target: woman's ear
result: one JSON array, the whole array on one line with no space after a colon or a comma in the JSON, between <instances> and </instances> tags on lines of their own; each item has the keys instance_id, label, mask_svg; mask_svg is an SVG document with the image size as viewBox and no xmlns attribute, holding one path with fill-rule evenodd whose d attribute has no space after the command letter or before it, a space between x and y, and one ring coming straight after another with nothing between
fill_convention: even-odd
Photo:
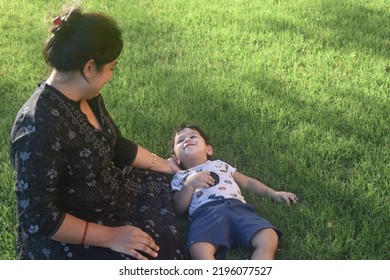
<instances>
[{"instance_id":1,"label":"woman's ear","mask_svg":"<svg viewBox=\"0 0 390 280\"><path fill-rule=\"evenodd\" d=\"M89 59L85 64L83 68L83 73L85 78L90 79L96 75L96 65L94 60L93 59Z\"/></svg>"}]
</instances>

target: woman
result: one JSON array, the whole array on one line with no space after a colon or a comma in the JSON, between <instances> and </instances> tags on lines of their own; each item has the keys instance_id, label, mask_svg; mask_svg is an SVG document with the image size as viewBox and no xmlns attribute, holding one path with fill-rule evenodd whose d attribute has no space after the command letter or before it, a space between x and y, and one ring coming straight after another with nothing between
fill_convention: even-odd
<instances>
[{"instance_id":1,"label":"woman","mask_svg":"<svg viewBox=\"0 0 390 280\"><path fill-rule=\"evenodd\" d=\"M47 80L38 85L35 92L17 114L11 134L10 153L16 176L16 190L19 222L17 247L19 259L182 259L180 240L177 230L177 222L172 206L169 182L163 173L171 174L179 169L173 162L165 160L124 138L108 113L99 92L111 78L123 45L119 28L113 20L104 15L95 13L82 13L80 9L71 9L62 16L55 19L52 35L45 44L43 52L47 64L53 68Z\"/></svg>"}]
</instances>

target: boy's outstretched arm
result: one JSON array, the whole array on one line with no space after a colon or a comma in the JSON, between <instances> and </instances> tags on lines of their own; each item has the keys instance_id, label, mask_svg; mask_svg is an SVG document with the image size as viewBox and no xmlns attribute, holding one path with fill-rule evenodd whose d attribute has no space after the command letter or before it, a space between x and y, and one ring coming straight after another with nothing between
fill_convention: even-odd
<instances>
[{"instance_id":1,"label":"boy's outstretched arm","mask_svg":"<svg viewBox=\"0 0 390 280\"><path fill-rule=\"evenodd\" d=\"M290 206L290 203L298 203L298 198L294 193L282 191L276 191L259 181L253 178L247 176L237 171L233 174L233 178L236 182L241 188L249 190L261 195L267 196L276 201L280 203L286 203Z\"/></svg>"}]
</instances>

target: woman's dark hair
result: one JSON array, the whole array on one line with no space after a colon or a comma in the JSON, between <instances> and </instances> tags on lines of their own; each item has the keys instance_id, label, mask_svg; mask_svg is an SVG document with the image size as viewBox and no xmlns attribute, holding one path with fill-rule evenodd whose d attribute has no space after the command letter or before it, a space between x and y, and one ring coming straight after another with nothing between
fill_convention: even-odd
<instances>
[{"instance_id":1,"label":"woman's dark hair","mask_svg":"<svg viewBox=\"0 0 390 280\"><path fill-rule=\"evenodd\" d=\"M191 124L183 124L179 126L173 134L171 139L170 144L171 154L174 155L174 148L175 142L174 144L175 136L182 131L187 128L197 131L205 141L205 142L207 145L211 145L210 139L209 138L198 126ZM210 158L209 156L208 158Z\"/></svg>"},{"instance_id":2,"label":"woman's dark hair","mask_svg":"<svg viewBox=\"0 0 390 280\"><path fill-rule=\"evenodd\" d=\"M43 49L43 53L46 63L60 71L73 71L79 69L83 75L84 64L93 58L99 71L104 64L114 61L122 51L123 43L120 30L114 20L102 14L94 13L82 13L79 8L74 8L65 13L63 16L58 18L54 21L55 25L51 31L53 34L46 42Z\"/></svg>"}]
</instances>

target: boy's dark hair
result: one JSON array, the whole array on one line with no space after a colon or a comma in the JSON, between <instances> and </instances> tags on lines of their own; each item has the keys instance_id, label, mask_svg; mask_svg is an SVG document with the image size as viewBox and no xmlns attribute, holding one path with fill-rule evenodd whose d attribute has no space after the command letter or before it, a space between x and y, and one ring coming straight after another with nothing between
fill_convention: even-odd
<instances>
[{"instance_id":1,"label":"boy's dark hair","mask_svg":"<svg viewBox=\"0 0 390 280\"><path fill-rule=\"evenodd\" d=\"M179 126L173 134L171 139L170 144L171 154L174 155L174 144L175 136L179 133L186 128L197 131L205 141L207 145L211 145L211 143L209 137L204 133L202 129L201 130L198 126L191 124L183 124Z\"/></svg>"},{"instance_id":2,"label":"boy's dark hair","mask_svg":"<svg viewBox=\"0 0 390 280\"><path fill-rule=\"evenodd\" d=\"M79 69L84 77L83 70L84 66L91 58L95 61L98 71L102 66L115 60L121 52L123 47L123 42L120 29L114 20L102 14L96 13L82 13L79 8L70 8L55 24L51 31L53 34L46 42L43 49L43 55L47 64L61 71L73 71Z\"/></svg>"}]
</instances>

